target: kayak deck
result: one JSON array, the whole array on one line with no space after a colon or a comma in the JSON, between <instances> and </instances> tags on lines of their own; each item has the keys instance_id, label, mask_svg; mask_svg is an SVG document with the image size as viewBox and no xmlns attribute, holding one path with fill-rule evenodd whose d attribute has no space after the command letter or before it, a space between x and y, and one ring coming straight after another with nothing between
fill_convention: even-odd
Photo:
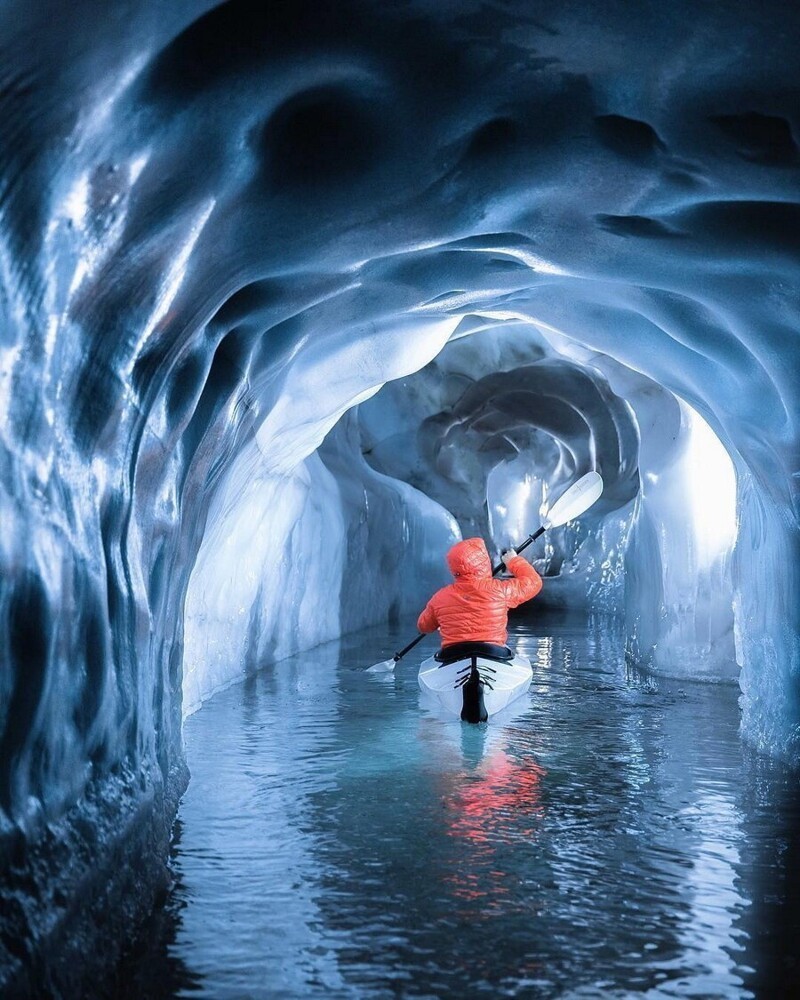
<instances>
[{"instance_id":1,"label":"kayak deck","mask_svg":"<svg viewBox=\"0 0 800 1000\"><path fill-rule=\"evenodd\" d=\"M467 696L465 691L472 673L472 664L474 660L486 712L489 717L504 709L528 690L532 680L532 670L529 658L517 652L511 660L499 660L478 655L464 657L451 663L442 664L432 656L421 663L418 676L420 689L427 695L433 698L449 713L462 718ZM466 721L479 721L474 718Z\"/></svg>"}]
</instances>

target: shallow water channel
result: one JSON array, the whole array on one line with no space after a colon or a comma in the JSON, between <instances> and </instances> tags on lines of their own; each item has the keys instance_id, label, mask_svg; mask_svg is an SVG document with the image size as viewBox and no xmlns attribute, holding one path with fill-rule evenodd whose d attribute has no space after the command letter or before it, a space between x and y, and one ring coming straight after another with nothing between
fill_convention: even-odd
<instances>
[{"instance_id":1,"label":"shallow water channel","mask_svg":"<svg viewBox=\"0 0 800 1000\"><path fill-rule=\"evenodd\" d=\"M518 710L478 727L444 719L421 707L414 653L389 676L367 675L363 669L403 642L409 627L387 636L385 629L358 633L278 664L215 697L185 723L186 750L192 778L180 810L173 860L176 884L165 908L153 917L152 938L125 966L120 983L136 996L233 998L368 997L590 997L665 996L730 997L799 995L800 969L794 958L800 933L800 800L797 775L746 750L738 739L737 688L649 679L626 669L617 624L601 619L541 613L534 621L514 623L510 639L534 661L534 685Z\"/></svg>"}]
</instances>

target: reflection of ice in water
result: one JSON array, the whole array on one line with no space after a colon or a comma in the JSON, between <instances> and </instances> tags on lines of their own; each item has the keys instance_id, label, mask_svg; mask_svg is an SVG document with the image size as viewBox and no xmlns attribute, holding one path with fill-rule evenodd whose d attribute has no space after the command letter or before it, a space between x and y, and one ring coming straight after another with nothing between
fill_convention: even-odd
<instances>
[{"instance_id":1,"label":"reflection of ice in water","mask_svg":"<svg viewBox=\"0 0 800 1000\"><path fill-rule=\"evenodd\" d=\"M308 765L342 753L332 736L332 723L338 712L339 695L332 679L339 661L337 641L317 650L307 663L288 662L262 689L254 680L227 692L214 703L215 725L194 743L189 729L189 750L194 769L185 813L197 817L187 832L182 863L217 904L212 908L185 907L176 948L188 957L196 973L212 976L209 997L234 999L242 996L241 983L246 980L262 990L266 982L280 982L289 996L302 996L311 980L328 993L344 989L336 958L337 936L326 930L315 900L315 884L321 874L319 833L308 819L308 796L336 786L330 767ZM235 949L227 945L226 958L221 964L216 956L234 927L236 931ZM226 754L226 743L234 732L235 754ZM270 918L265 919L265 899L269 899Z\"/></svg>"},{"instance_id":2,"label":"reflection of ice in water","mask_svg":"<svg viewBox=\"0 0 800 1000\"><path fill-rule=\"evenodd\" d=\"M757 901L780 895L780 845L766 771L753 775L743 764L734 688L660 684L651 690L627 684L619 630L606 620L538 614L527 627L512 623L512 641L534 662L534 686L506 718L475 727L425 709L415 679L420 657L401 662L389 679L377 680L362 669L399 643L380 632L368 632L291 659L214 698L185 724L192 781L181 809L183 835L177 858L185 901L173 954L203 978L197 995L206 997L327 995L356 998L388 995L581 997L686 995L747 996L750 972L774 946L775 932L768 919L741 927ZM783 940L798 920L788 903L781 914Z\"/></svg>"},{"instance_id":3,"label":"reflection of ice in water","mask_svg":"<svg viewBox=\"0 0 800 1000\"><path fill-rule=\"evenodd\" d=\"M747 904L741 898L737 872L741 859L737 844L742 838L740 813L731 794L713 787L714 782L708 781L699 787L696 801L684 811L683 817L690 816L702 839L702 848L695 863L686 874L686 888L691 897L689 918L685 921L683 939L687 948L704 956L709 971L691 976L691 986L695 995L734 994L741 986L741 976L731 969L730 955L742 951L743 931L736 927L738 917Z\"/></svg>"}]
</instances>

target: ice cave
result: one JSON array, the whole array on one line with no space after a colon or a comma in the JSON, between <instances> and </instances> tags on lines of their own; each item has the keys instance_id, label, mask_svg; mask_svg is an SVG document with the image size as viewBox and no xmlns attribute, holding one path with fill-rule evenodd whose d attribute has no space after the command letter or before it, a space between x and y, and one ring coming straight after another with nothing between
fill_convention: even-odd
<instances>
[{"instance_id":1,"label":"ice cave","mask_svg":"<svg viewBox=\"0 0 800 1000\"><path fill-rule=\"evenodd\" d=\"M0 9L0 845L0 993L5 997L786 997L800 995L800 378L800 10L782 2L459 0L108 1L6 0ZM510 717L477 725L442 719L422 706L416 673L434 638L381 676L365 670L414 638L418 613L450 577L444 555L460 539L482 537L493 560L535 529L562 493L589 471L602 475L603 495L584 515L548 529L524 554L543 578L542 594L510 615L510 641L530 659L534 681Z\"/></svg>"}]
</instances>

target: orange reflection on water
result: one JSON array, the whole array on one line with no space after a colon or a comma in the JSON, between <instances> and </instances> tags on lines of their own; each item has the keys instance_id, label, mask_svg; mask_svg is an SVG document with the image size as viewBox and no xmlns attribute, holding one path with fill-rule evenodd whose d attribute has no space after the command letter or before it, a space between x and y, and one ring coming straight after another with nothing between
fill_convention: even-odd
<instances>
[{"instance_id":1,"label":"orange reflection on water","mask_svg":"<svg viewBox=\"0 0 800 1000\"><path fill-rule=\"evenodd\" d=\"M547 771L533 760L515 761L505 749L499 748L474 772L462 778L460 785L453 790L448 811L448 834L468 840L473 845L512 840L526 840L533 836L543 811L541 800L541 783Z\"/></svg>"},{"instance_id":2,"label":"orange reflection on water","mask_svg":"<svg viewBox=\"0 0 800 1000\"><path fill-rule=\"evenodd\" d=\"M542 783L547 771L531 759L519 762L503 748L498 748L473 771L450 776L458 783L450 792L444 817L447 835L467 843L469 850L458 852L463 861L456 870L444 876L444 882L451 886L455 897L470 903L480 901L482 912L488 915L496 905L505 911L518 893L518 887L510 872L498 865L496 870L491 865L496 847L502 844L517 843L521 845L533 841L544 812L541 800Z\"/></svg>"}]
</instances>

